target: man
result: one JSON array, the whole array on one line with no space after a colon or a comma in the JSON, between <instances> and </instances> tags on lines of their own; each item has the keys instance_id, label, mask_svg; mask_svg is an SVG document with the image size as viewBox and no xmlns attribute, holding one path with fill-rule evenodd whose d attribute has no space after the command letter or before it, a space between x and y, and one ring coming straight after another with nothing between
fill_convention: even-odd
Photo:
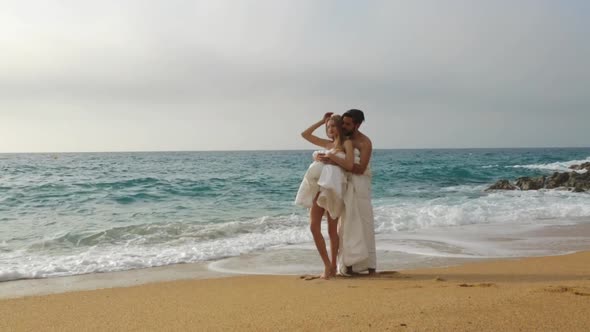
<instances>
[{"instance_id":1,"label":"man","mask_svg":"<svg viewBox=\"0 0 590 332\"><path fill-rule=\"evenodd\" d=\"M348 179L348 186L344 197L345 209L340 219L339 230L340 239L339 262L339 269L341 274L348 275L355 273L368 271L370 275L376 274L376 254L373 211L371 200L371 174L369 166L372 153L372 141L358 129L365 120L363 112L357 109L350 109L342 115L343 121L342 125L344 133L350 139L355 150L359 152L360 158L355 161L352 173ZM324 158L319 159L324 162L330 162Z\"/></svg>"}]
</instances>

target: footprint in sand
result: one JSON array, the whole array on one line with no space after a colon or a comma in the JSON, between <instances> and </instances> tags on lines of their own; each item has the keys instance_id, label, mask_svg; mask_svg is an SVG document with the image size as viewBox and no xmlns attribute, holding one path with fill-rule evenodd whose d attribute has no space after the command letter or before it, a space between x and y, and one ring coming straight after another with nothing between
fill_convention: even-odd
<instances>
[{"instance_id":1,"label":"footprint in sand","mask_svg":"<svg viewBox=\"0 0 590 332\"><path fill-rule=\"evenodd\" d=\"M563 286L554 286L546 288L545 287L544 291L554 293L571 293L575 295L582 296L590 296L590 292L586 292L580 291L580 290L573 287Z\"/></svg>"},{"instance_id":2,"label":"footprint in sand","mask_svg":"<svg viewBox=\"0 0 590 332\"><path fill-rule=\"evenodd\" d=\"M377 275L370 276L366 275L370 278L381 279L398 279L402 278L404 279L408 279L413 278L410 276L401 274L400 272L394 271L382 271L375 274Z\"/></svg>"},{"instance_id":3,"label":"footprint in sand","mask_svg":"<svg viewBox=\"0 0 590 332\"><path fill-rule=\"evenodd\" d=\"M375 275L361 274L356 274L352 277L356 277L372 279L385 279L408 278L412 278L409 276L405 276L401 275L396 271L383 271L379 272ZM319 279L322 277L318 275L300 275L298 279L307 280L305 281ZM337 279L344 278L351 278L349 277L345 277L340 275L336 275L338 276L332 277Z\"/></svg>"},{"instance_id":4,"label":"footprint in sand","mask_svg":"<svg viewBox=\"0 0 590 332\"><path fill-rule=\"evenodd\" d=\"M318 275L303 275L298 278L305 280L306 281L318 279L322 278Z\"/></svg>"},{"instance_id":5,"label":"footprint in sand","mask_svg":"<svg viewBox=\"0 0 590 332\"><path fill-rule=\"evenodd\" d=\"M568 292L573 291L573 289L569 287L563 286L556 286L554 287L544 288L545 291L555 293L564 293Z\"/></svg>"},{"instance_id":6,"label":"footprint in sand","mask_svg":"<svg viewBox=\"0 0 590 332\"><path fill-rule=\"evenodd\" d=\"M465 284L460 284L459 287L491 287L496 286L496 285L492 283L488 283L472 284L467 284L463 283Z\"/></svg>"}]
</instances>

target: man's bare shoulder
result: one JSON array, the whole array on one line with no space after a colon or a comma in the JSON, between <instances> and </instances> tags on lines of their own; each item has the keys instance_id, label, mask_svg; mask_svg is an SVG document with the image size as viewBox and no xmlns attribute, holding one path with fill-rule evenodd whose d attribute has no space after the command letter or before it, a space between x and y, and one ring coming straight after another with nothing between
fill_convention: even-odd
<instances>
[{"instance_id":1,"label":"man's bare shoulder","mask_svg":"<svg viewBox=\"0 0 590 332\"><path fill-rule=\"evenodd\" d=\"M356 139L354 143L355 147L359 148L363 148L363 147L367 148L368 147L372 147L372 142L369 137L363 134Z\"/></svg>"},{"instance_id":2,"label":"man's bare shoulder","mask_svg":"<svg viewBox=\"0 0 590 332\"><path fill-rule=\"evenodd\" d=\"M372 146L372 142L370 138L368 136L364 135L363 134L364 138L364 141L366 145L371 146Z\"/></svg>"}]
</instances>

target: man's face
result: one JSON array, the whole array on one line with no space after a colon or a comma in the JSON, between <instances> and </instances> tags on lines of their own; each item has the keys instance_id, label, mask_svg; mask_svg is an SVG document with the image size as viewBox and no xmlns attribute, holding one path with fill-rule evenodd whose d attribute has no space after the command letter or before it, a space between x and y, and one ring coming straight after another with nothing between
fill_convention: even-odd
<instances>
[{"instance_id":1,"label":"man's face","mask_svg":"<svg viewBox=\"0 0 590 332\"><path fill-rule=\"evenodd\" d=\"M341 119L343 120L342 125L344 135L349 136L351 136L358 128L358 126L354 124L353 119L350 117L346 116Z\"/></svg>"}]
</instances>

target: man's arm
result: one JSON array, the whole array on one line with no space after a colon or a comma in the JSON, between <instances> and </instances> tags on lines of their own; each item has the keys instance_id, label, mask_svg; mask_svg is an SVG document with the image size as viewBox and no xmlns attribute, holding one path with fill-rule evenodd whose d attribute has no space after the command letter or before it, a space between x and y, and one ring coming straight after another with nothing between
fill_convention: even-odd
<instances>
[{"instance_id":1,"label":"man's arm","mask_svg":"<svg viewBox=\"0 0 590 332\"><path fill-rule=\"evenodd\" d=\"M329 158L325 153L317 153L319 154L314 154L313 159L314 161L318 161L323 163L326 164L336 165L336 163Z\"/></svg>"},{"instance_id":2,"label":"man's arm","mask_svg":"<svg viewBox=\"0 0 590 332\"><path fill-rule=\"evenodd\" d=\"M354 164L352 172L355 174L360 175L364 174L369 164L372 153L372 143L368 138L362 145L360 151L360 163L358 164Z\"/></svg>"},{"instance_id":3,"label":"man's arm","mask_svg":"<svg viewBox=\"0 0 590 332\"><path fill-rule=\"evenodd\" d=\"M352 171L354 164L354 153L353 146L350 140L346 140L343 145L345 152L345 158L341 158L334 154L330 153L326 155L332 162L341 167L347 171Z\"/></svg>"}]
</instances>

